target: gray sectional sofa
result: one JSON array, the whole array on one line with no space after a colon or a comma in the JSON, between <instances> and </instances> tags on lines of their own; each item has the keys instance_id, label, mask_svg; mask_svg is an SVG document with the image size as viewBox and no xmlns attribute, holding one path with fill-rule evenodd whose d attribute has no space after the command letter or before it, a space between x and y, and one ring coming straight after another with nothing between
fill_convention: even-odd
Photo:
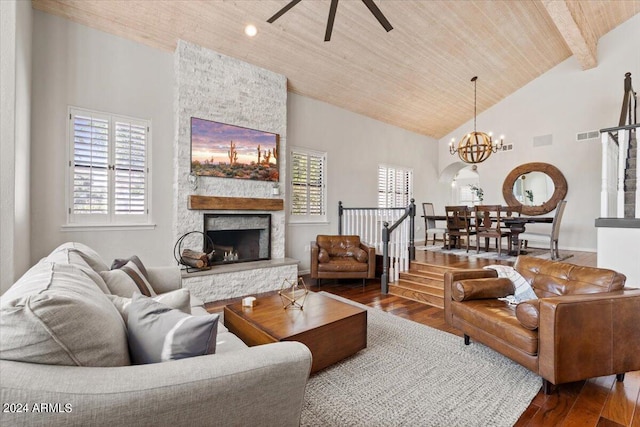
<instances>
[{"instance_id":1,"label":"gray sectional sofa","mask_svg":"<svg viewBox=\"0 0 640 427\"><path fill-rule=\"evenodd\" d=\"M126 323L112 301L111 292L103 278L109 268L94 251L82 244L68 243L59 247L24 274L0 299L0 378L2 409L0 413L0 426L34 425L55 426L177 426L250 425L273 426L298 425L311 364L311 355L307 347L297 342L290 342L248 347L222 325L218 325L215 354L141 365L131 365L128 350ZM162 294L181 288L179 268L147 268L148 279L156 293ZM208 315L201 303L191 299L191 315Z\"/></svg>"}]
</instances>

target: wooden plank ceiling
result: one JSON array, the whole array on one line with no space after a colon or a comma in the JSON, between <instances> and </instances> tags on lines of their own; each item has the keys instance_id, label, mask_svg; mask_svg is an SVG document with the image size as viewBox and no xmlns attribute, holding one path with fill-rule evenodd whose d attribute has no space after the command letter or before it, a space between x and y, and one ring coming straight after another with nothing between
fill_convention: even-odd
<instances>
[{"instance_id":1,"label":"wooden plank ceiling","mask_svg":"<svg viewBox=\"0 0 640 427\"><path fill-rule=\"evenodd\" d=\"M33 0L33 8L64 17L87 26L169 51L174 51L179 38L287 76L290 91L313 98L431 137L440 138L473 117L473 87L470 78L478 75L478 112L485 110L574 54L584 69L598 64L595 43L599 38L640 11L640 0L594 0L577 2L567 1L566 6L558 8L550 0L512 1L375 1L394 28L387 34L360 0L339 1L331 42L323 42L330 0L303 0L271 25L265 22L290 0L189 1L162 0ZM252 39L243 34L244 26L250 23L257 26L259 34Z\"/></svg>"}]
</instances>

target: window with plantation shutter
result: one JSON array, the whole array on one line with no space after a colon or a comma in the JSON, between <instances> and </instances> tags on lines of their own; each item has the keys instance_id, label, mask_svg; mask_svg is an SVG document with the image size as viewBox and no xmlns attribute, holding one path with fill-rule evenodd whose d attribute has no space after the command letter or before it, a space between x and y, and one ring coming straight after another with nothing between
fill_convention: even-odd
<instances>
[{"instance_id":1,"label":"window with plantation shutter","mask_svg":"<svg viewBox=\"0 0 640 427\"><path fill-rule=\"evenodd\" d=\"M379 165L378 170L378 208L387 208L404 207L408 206L413 195L413 170L391 166Z\"/></svg>"},{"instance_id":2,"label":"window with plantation shutter","mask_svg":"<svg viewBox=\"0 0 640 427\"><path fill-rule=\"evenodd\" d=\"M69 108L70 157L69 162L69 224L104 225L140 224L149 222L149 174L148 163L150 140L150 121L85 110Z\"/></svg>"},{"instance_id":3,"label":"window with plantation shutter","mask_svg":"<svg viewBox=\"0 0 640 427\"><path fill-rule=\"evenodd\" d=\"M325 176L326 164L326 153L318 152L310 150L298 148L293 148L290 153L291 175L290 221L301 221L322 222L326 221L326 180Z\"/></svg>"}]
</instances>

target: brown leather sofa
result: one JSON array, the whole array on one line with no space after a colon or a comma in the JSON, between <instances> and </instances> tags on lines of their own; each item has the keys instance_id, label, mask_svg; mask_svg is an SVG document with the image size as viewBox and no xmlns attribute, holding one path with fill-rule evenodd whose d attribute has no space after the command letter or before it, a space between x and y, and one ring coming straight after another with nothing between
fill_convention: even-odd
<instances>
[{"instance_id":1,"label":"brown leather sofa","mask_svg":"<svg viewBox=\"0 0 640 427\"><path fill-rule=\"evenodd\" d=\"M317 280L318 286L321 279L354 278L363 278L363 284L366 279L375 277L375 248L363 244L358 235L318 235L315 242L311 242L310 253L311 278Z\"/></svg>"},{"instance_id":2,"label":"brown leather sofa","mask_svg":"<svg viewBox=\"0 0 640 427\"><path fill-rule=\"evenodd\" d=\"M625 372L640 370L640 289L624 288L626 276L611 270L579 266L524 256L519 256L514 267L532 287L539 299L527 301L514 306L497 299L514 293L513 283L508 278L497 278L496 270L460 270L445 273L445 316L447 323L464 332L465 344L469 344L469 337L490 347L543 377L545 394L551 393L554 385L607 375L616 374L618 381L623 381Z\"/></svg>"}]
</instances>

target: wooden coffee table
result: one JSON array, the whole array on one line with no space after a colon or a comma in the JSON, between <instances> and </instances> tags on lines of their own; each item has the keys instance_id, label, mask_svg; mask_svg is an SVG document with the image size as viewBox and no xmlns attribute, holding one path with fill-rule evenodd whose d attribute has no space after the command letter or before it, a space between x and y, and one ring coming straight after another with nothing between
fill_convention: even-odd
<instances>
[{"instance_id":1,"label":"wooden coffee table","mask_svg":"<svg viewBox=\"0 0 640 427\"><path fill-rule=\"evenodd\" d=\"M309 292L304 303L303 310L291 308L285 310L280 296L276 294L271 296L257 298L253 308L242 307L241 302L228 305L224 308L224 324L229 330L250 346L272 343L280 341L297 341L306 345L311 351L313 358L311 373L316 372L353 354L366 347L367 333L367 312L363 309L314 292Z\"/></svg>"}]
</instances>

